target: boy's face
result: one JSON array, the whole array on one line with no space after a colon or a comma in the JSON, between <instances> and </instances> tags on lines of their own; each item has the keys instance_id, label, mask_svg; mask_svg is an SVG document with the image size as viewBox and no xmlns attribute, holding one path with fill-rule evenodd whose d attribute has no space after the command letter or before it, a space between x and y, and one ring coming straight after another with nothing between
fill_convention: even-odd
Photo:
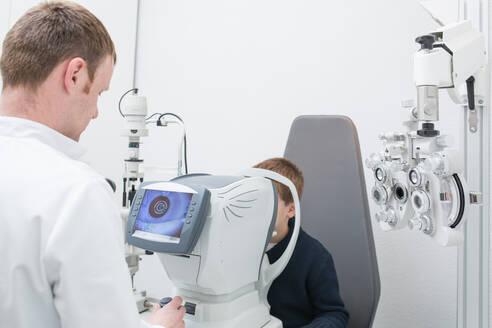
<instances>
[{"instance_id":1,"label":"boy's face","mask_svg":"<svg viewBox=\"0 0 492 328\"><path fill-rule=\"evenodd\" d=\"M275 230L277 234L271 238L270 243L277 243L281 241L287 234L289 229L288 224L289 219L295 216L295 206L293 202L285 203L279 196L278 201L278 205L277 216L275 224Z\"/></svg>"}]
</instances>

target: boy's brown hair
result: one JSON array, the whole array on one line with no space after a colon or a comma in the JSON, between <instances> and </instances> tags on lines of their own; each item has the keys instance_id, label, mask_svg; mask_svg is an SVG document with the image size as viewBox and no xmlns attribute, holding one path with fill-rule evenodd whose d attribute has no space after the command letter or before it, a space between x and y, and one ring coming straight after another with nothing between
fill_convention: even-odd
<instances>
[{"instance_id":1,"label":"boy's brown hair","mask_svg":"<svg viewBox=\"0 0 492 328\"><path fill-rule=\"evenodd\" d=\"M299 167L292 162L284 158L272 158L264 161L255 165L254 168L259 168L263 169L270 170L279 174L286 177L292 181L296 188L300 200L303 192L304 180L303 174ZM288 187L275 181L274 182L281 200L288 204L293 202L293 197Z\"/></svg>"},{"instance_id":2,"label":"boy's brown hair","mask_svg":"<svg viewBox=\"0 0 492 328\"><path fill-rule=\"evenodd\" d=\"M8 32L3 43L3 49L0 61L0 66L3 83L3 88L21 86L34 91L42 84L57 65L67 59L74 57L81 57L86 61L90 80L92 81L95 71L105 56L110 55L116 62L116 55L114 45L112 40L103 24L95 16L82 6L71 2L61 1L54 2L44 2L32 8L23 15Z\"/></svg>"}]
</instances>

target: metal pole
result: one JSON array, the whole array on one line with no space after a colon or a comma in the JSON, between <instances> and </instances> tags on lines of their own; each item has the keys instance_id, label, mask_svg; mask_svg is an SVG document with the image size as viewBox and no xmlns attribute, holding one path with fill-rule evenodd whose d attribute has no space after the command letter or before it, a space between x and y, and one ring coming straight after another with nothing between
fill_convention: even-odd
<instances>
[{"instance_id":1,"label":"metal pole","mask_svg":"<svg viewBox=\"0 0 492 328\"><path fill-rule=\"evenodd\" d=\"M489 91L487 86L487 91L482 99L476 98L476 112L478 120L478 132L470 132L469 125L470 111L468 106L464 106L463 122L462 127L463 133L465 164L465 174L470 190L481 192L485 199L482 207L471 207L464 230L465 236L464 244L458 250L458 314L457 319L459 328L489 328L489 256L490 224L489 220L490 208L490 140L491 118L489 108ZM486 48L488 51L488 1L476 0L468 0L460 2L460 18L470 20L486 37ZM487 68L486 78L488 83L489 75Z\"/></svg>"},{"instance_id":2,"label":"metal pole","mask_svg":"<svg viewBox=\"0 0 492 328\"><path fill-rule=\"evenodd\" d=\"M139 39L140 23L140 18L141 0L137 0L136 22L135 43L134 52L134 56L133 77L133 88L136 88L137 80L137 74L138 54L138 43Z\"/></svg>"}]
</instances>

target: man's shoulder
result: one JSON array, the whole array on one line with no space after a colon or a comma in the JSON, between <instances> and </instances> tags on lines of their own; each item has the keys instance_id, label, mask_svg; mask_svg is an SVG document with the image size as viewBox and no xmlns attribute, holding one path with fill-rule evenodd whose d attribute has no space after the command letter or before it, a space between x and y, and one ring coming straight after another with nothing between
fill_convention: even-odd
<instances>
[{"instance_id":1,"label":"man's shoulder","mask_svg":"<svg viewBox=\"0 0 492 328\"><path fill-rule=\"evenodd\" d=\"M47 145L35 139L31 139L33 143L33 147L39 154L40 159L43 163L44 167L48 169L48 172L56 174L61 171L72 173L72 177L76 179L79 178L85 179L90 178L98 178L103 179L101 175L99 174L86 163L80 160L71 158L62 152Z\"/></svg>"},{"instance_id":2,"label":"man's shoulder","mask_svg":"<svg viewBox=\"0 0 492 328\"><path fill-rule=\"evenodd\" d=\"M3 154L6 156L4 161L0 165L0 169L4 165L11 168L16 168L16 170L9 169L10 175L7 179L12 181L27 182L33 186L37 186L41 188L46 187L46 184L52 184L55 182L60 190L83 183L92 182L96 184L105 182L104 178L87 164L79 160L74 159L59 151L33 138L13 138L9 141L3 141L0 145Z\"/></svg>"}]
</instances>

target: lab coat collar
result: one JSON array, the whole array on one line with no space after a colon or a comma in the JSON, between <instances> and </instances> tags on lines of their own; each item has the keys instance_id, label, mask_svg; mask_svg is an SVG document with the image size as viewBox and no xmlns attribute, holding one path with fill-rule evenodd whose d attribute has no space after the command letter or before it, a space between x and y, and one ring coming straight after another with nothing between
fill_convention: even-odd
<instances>
[{"instance_id":1,"label":"lab coat collar","mask_svg":"<svg viewBox=\"0 0 492 328\"><path fill-rule=\"evenodd\" d=\"M21 138L33 138L63 153L74 160L80 160L86 151L84 147L77 142L67 137L45 125L30 120L14 117L0 116L0 136L5 136Z\"/></svg>"}]
</instances>

